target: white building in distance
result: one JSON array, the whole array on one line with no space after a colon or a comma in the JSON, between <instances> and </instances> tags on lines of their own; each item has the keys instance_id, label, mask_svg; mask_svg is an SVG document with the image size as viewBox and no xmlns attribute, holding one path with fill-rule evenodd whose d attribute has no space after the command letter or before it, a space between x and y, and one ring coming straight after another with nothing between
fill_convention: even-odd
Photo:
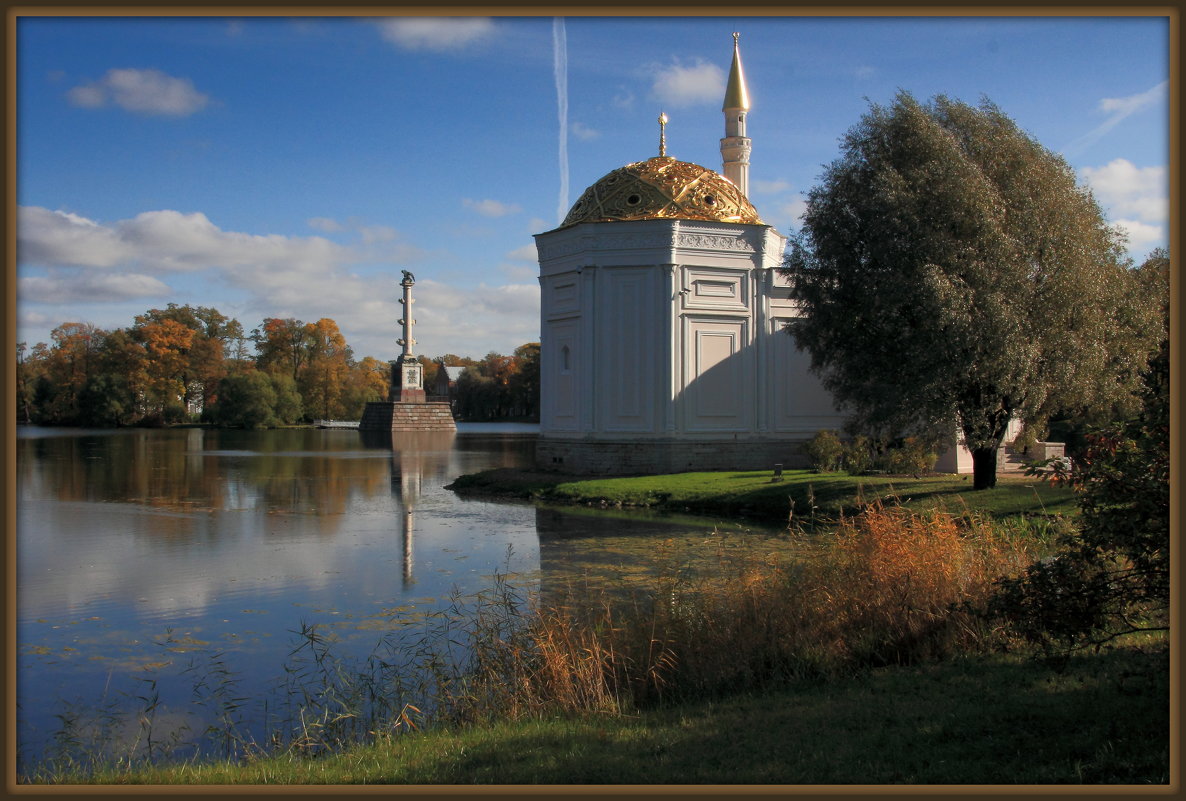
<instances>
[{"instance_id":1,"label":"white building in distance","mask_svg":"<svg viewBox=\"0 0 1186 801\"><path fill-rule=\"evenodd\" d=\"M821 429L840 429L844 421L784 326L798 314L785 279L779 275L786 239L762 220L746 196L751 145L744 124L749 105L735 34L733 60L723 109L726 125L721 147L724 174L667 156L661 115L659 155L610 172L582 193L559 228L536 235L541 285L541 419L536 461L543 466L592 473L678 472L695 469L758 469L805 464L800 445Z\"/></svg>"}]
</instances>

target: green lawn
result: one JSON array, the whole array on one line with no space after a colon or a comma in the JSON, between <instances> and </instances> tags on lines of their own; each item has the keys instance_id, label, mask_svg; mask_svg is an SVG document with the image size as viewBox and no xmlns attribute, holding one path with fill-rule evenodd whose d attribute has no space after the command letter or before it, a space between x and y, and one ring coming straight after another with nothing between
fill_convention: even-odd
<instances>
[{"instance_id":1,"label":"green lawn","mask_svg":"<svg viewBox=\"0 0 1186 801\"><path fill-rule=\"evenodd\" d=\"M226 784L1121 784L1166 784L1169 780L1169 657L1163 638L1078 656L1062 671L1017 656L1003 655L917 667L893 667L869 671L855 677L642 712L637 716L519 721L411 734L317 758L274 757L242 765L219 763L58 778L64 782Z\"/></svg>"},{"instance_id":2,"label":"green lawn","mask_svg":"<svg viewBox=\"0 0 1186 801\"><path fill-rule=\"evenodd\" d=\"M1022 515L1074 515L1077 510L1073 491L1024 476L1002 475L993 490L971 491L971 477L947 475L927 476L850 476L844 473L818 473L807 470L786 471L781 481L774 481L770 471L730 472L702 472L667 475L574 480L561 474L501 469L460 477L451 487L461 493L489 494L554 502L597 506L654 508L662 511L735 516L784 523L791 511L799 521L830 520L855 511L864 503L880 499L898 501L915 508L942 507L957 513L969 510L999 519Z\"/></svg>"}]
</instances>

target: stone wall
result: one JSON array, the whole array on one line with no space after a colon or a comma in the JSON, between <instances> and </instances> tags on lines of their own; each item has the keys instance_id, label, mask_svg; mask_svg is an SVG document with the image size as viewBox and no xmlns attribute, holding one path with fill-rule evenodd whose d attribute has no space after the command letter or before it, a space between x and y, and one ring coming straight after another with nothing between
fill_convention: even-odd
<instances>
[{"instance_id":1,"label":"stone wall","mask_svg":"<svg viewBox=\"0 0 1186 801\"><path fill-rule=\"evenodd\" d=\"M808 467L808 461L802 452L802 441L765 439L761 440L749 439L708 441L654 440L615 441L558 439L542 437L537 441L536 464L542 468L587 475L661 474L707 470L771 470L779 463L786 469Z\"/></svg>"},{"instance_id":2,"label":"stone wall","mask_svg":"<svg viewBox=\"0 0 1186 801\"><path fill-rule=\"evenodd\" d=\"M413 431L436 430L455 430L456 426L448 403L422 403L368 402L359 424L359 429L365 431Z\"/></svg>"}]
</instances>

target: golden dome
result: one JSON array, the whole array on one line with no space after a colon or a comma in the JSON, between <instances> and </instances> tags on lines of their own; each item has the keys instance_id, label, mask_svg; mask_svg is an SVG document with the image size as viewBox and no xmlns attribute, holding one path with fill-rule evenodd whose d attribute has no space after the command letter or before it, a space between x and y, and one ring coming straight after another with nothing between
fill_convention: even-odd
<instances>
[{"instance_id":1,"label":"golden dome","mask_svg":"<svg viewBox=\"0 0 1186 801\"><path fill-rule=\"evenodd\" d=\"M568 227L579 223L660 219L676 219L753 224L763 224L755 209L736 186L718 173L692 163L678 161L668 156L660 156L627 165L608 174L588 188L573 206L560 227Z\"/></svg>"}]
</instances>

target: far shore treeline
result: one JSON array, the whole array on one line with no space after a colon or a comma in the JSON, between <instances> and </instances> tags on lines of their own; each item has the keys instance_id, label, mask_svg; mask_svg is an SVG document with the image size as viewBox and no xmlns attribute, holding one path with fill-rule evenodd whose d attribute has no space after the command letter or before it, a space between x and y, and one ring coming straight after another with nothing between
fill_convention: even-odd
<instances>
[{"instance_id":1,"label":"far shore treeline","mask_svg":"<svg viewBox=\"0 0 1186 801\"><path fill-rule=\"evenodd\" d=\"M250 332L214 308L171 303L164 309L151 309L136 317L131 326L107 331L88 323L64 322L51 332L52 343L17 343L17 421L45 425L113 426L156 425L202 422L221 426L255 428L306 423L319 419L358 420L367 402L387 400L390 364L369 355L357 360L334 320L325 317L312 323L290 318L266 318ZM491 352L481 360L447 354L438 358L416 357L424 366L424 381L430 400L451 400L456 414L462 420L538 419L539 377L539 343L526 343L508 355ZM450 397L433 397L441 364L468 367L454 385Z\"/></svg>"}]
</instances>

